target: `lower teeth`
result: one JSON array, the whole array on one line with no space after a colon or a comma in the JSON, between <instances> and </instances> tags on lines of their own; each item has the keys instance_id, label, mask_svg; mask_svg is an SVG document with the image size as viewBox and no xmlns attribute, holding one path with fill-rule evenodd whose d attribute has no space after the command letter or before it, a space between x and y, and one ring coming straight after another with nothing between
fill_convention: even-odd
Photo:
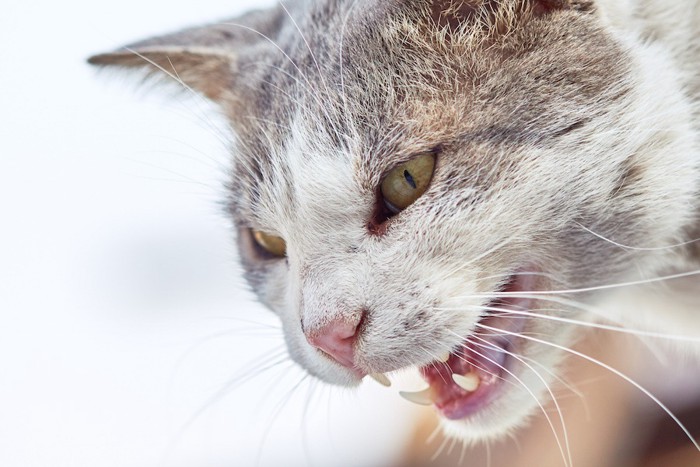
<instances>
[{"instance_id":1,"label":"lower teeth","mask_svg":"<svg viewBox=\"0 0 700 467\"><path fill-rule=\"evenodd\" d=\"M480 384L480 378L476 373L472 372L466 375L453 374L452 377L453 381L460 387L466 391L470 392L474 392L478 388Z\"/></svg>"}]
</instances>

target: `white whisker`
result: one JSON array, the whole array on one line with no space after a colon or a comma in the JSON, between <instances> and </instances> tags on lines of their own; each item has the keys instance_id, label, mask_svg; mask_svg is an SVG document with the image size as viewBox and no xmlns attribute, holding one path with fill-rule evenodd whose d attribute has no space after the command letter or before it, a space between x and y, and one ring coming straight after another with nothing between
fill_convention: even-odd
<instances>
[{"instance_id":1,"label":"white whisker","mask_svg":"<svg viewBox=\"0 0 700 467\"><path fill-rule=\"evenodd\" d=\"M287 392L287 394L279 400L277 404L273 407L272 414L266 424L266 428L259 442L259 447L255 465L260 465L260 463L265 446L266 443L275 421L291 398L302 384L309 378L309 374L305 372L299 379Z\"/></svg>"},{"instance_id":2,"label":"white whisker","mask_svg":"<svg viewBox=\"0 0 700 467\"><path fill-rule=\"evenodd\" d=\"M168 62L173 71L169 76L173 77L182 85L194 96L198 106L199 116L208 125L208 129L211 130L214 135L220 138L220 142L225 144L230 142L230 136L221 132L219 127L212 122L207 112L203 112L199 105L208 103L201 94L196 92L182 80L177 70L170 57L167 57ZM166 72L162 67L159 67L160 70ZM153 66L154 62L149 60L149 61ZM142 54L140 58L145 58Z\"/></svg>"},{"instance_id":3,"label":"white whisker","mask_svg":"<svg viewBox=\"0 0 700 467\"><path fill-rule=\"evenodd\" d=\"M519 377L502 365L473 348L469 348L469 350L482 358L498 367L510 376L526 390L530 396L534 399L541 410L551 429L562 456L567 466L570 466L566 459L567 459L564 448L551 418L538 398L534 393ZM513 383L508 379L503 378L498 375L494 375L506 382ZM486 373L493 374L490 371ZM471 342L468 338L467 342Z\"/></svg>"},{"instance_id":4,"label":"white whisker","mask_svg":"<svg viewBox=\"0 0 700 467\"><path fill-rule=\"evenodd\" d=\"M329 122L333 122L333 120L327 111L327 107L320 99L317 92L313 92L310 80L308 78L302 71L296 63L276 42L266 35L255 29L239 23L219 23L222 25L237 27L250 31L260 36L272 45L275 49L279 51L283 56L299 74L306 83L307 94L308 94L315 100L321 111Z\"/></svg>"},{"instance_id":5,"label":"white whisker","mask_svg":"<svg viewBox=\"0 0 700 467\"><path fill-rule=\"evenodd\" d=\"M495 306L476 306L465 306L465 308L471 308L490 311L512 315L537 318L592 328L617 332L637 336L673 340L696 343L700 343L700 337L696 337L634 329L620 326L584 321L552 315L547 315L531 311L522 310L522 311ZM564 312L567 310L551 310L543 309L537 311L559 311ZM442 310L451 310L460 308L439 308Z\"/></svg>"},{"instance_id":6,"label":"white whisker","mask_svg":"<svg viewBox=\"0 0 700 467\"><path fill-rule=\"evenodd\" d=\"M548 392L554 405L560 420L566 449L566 455L564 459L566 464L568 458L568 465L572 466L573 464L568 433L562 410L557 399L552 390L540 373L536 370L522 358L514 353L501 348L478 336L474 335L470 336L482 341L482 344L472 341L473 344L482 347L494 349L504 352L519 361L533 372L537 378L541 381Z\"/></svg>"},{"instance_id":7,"label":"white whisker","mask_svg":"<svg viewBox=\"0 0 700 467\"><path fill-rule=\"evenodd\" d=\"M442 441L438 448L431 458L429 462L435 462L439 457L442 453L444 451L445 447L450 440L449 438L445 437Z\"/></svg>"},{"instance_id":8,"label":"white whisker","mask_svg":"<svg viewBox=\"0 0 700 467\"><path fill-rule=\"evenodd\" d=\"M527 291L527 293L534 295L574 294L605 290L657 283L678 279L697 276L700 276L700 269L697 270L645 279L595 286L569 289L555 290ZM481 294L472 295L472 297L501 297L516 296L522 292L495 292L497 293L487 295Z\"/></svg>"},{"instance_id":9,"label":"white whisker","mask_svg":"<svg viewBox=\"0 0 700 467\"><path fill-rule=\"evenodd\" d=\"M700 239L694 239L679 243L658 247L636 247L622 244L604 236L601 234L597 233L578 222L575 222L579 227L598 238L623 249L635 251L662 251L691 245L700 241Z\"/></svg>"},{"instance_id":10,"label":"white whisker","mask_svg":"<svg viewBox=\"0 0 700 467\"><path fill-rule=\"evenodd\" d=\"M440 433L441 433L442 429L441 425L437 425L433 430L430 435L426 438L425 443L427 445L432 444Z\"/></svg>"},{"instance_id":11,"label":"white whisker","mask_svg":"<svg viewBox=\"0 0 700 467\"><path fill-rule=\"evenodd\" d=\"M622 372L611 366L601 361L573 349L540 339L515 333L504 331L511 335L552 347L572 354L596 364L620 377L638 389L669 415L681 430L682 430L698 451L700 451L700 444L693 437L689 431L685 426L672 411L647 389ZM493 330L497 331L497 329L483 324L477 323L478 326L488 330Z\"/></svg>"}]
</instances>

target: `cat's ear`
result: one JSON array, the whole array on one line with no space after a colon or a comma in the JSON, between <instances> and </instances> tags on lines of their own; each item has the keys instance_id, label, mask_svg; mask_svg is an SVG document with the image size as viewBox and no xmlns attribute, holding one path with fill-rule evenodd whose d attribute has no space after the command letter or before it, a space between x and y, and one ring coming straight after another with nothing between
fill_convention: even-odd
<instances>
[{"instance_id":1,"label":"cat's ear","mask_svg":"<svg viewBox=\"0 0 700 467\"><path fill-rule=\"evenodd\" d=\"M151 73L160 73L186 86L202 93L211 99L216 100L222 97L222 93L231 86L235 74L235 56L226 54L220 51L194 47L134 45L112 52L93 56L88 59L90 64L104 66L114 66L133 69L144 69Z\"/></svg>"},{"instance_id":2,"label":"cat's ear","mask_svg":"<svg viewBox=\"0 0 700 467\"><path fill-rule=\"evenodd\" d=\"M210 25L188 29L178 32L141 41L124 47L115 51L92 56L87 61L93 65L115 67L145 71L150 74L168 78L202 93L213 100L221 100L234 91L240 79L242 63L253 54L261 55L276 35L279 28L279 7L266 10L255 11L237 18Z\"/></svg>"}]
</instances>

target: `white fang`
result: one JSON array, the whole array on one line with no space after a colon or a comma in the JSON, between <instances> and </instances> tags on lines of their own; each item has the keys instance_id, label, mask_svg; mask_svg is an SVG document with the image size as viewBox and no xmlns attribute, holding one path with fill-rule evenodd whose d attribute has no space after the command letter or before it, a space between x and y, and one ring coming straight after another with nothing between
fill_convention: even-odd
<instances>
[{"instance_id":1,"label":"white fang","mask_svg":"<svg viewBox=\"0 0 700 467\"><path fill-rule=\"evenodd\" d=\"M431 388L429 387L421 391L416 392L412 392L400 391L399 394L405 399L416 404L421 405L429 406L434 403Z\"/></svg>"},{"instance_id":2,"label":"white fang","mask_svg":"<svg viewBox=\"0 0 700 467\"><path fill-rule=\"evenodd\" d=\"M388 387L390 387L392 383L386 375L380 373L376 373L374 374L369 374L370 378L371 378L375 381L383 386Z\"/></svg>"}]
</instances>

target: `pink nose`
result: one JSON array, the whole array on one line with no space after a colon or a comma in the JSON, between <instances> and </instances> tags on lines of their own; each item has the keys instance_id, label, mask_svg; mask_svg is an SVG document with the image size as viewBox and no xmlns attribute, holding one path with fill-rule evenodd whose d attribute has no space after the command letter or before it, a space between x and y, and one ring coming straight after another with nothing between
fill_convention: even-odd
<instances>
[{"instance_id":1,"label":"pink nose","mask_svg":"<svg viewBox=\"0 0 700 467\"><path fill-rule=\"evenodd\" d=\"M335 320L309 335L306 336L309 343L329 355L339 363L344 366L350 368L354 368L354 344L357 338L357 333L358 323L349 323L345 321Z\"/></svg>"}]
</instances>

